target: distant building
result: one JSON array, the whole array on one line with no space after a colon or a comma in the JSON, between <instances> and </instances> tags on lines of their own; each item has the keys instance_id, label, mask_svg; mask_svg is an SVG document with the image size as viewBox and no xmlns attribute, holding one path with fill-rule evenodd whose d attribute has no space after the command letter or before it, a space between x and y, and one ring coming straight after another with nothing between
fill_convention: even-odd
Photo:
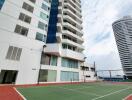
<instances>
[{"instance_id":1,"label":"distant building","mask_svg":"<svg viewBox=\"0 0 132 100\"><path fill-rule=\"evenodd\" d=\"M82 70L81 73L81 80L84 81L84 82L97 80L97 76L95 66L87 63L85 62L86 63L82 64L81 69Z\"/></svg>"},{"instance_id":2,"label":"distant building","mask_svg":"<svg viewBox=\"0 0 132 100\"><path fill-rule=\"evenodd\" d=\"M121 62L123 67L124 72L128 78L132 79L132 17L128 16L123 17L122 19L118 20L115 22L114 22L112 26L113 26L113 29L117 45L120 57Z\"/></svg>"}]
</instances>

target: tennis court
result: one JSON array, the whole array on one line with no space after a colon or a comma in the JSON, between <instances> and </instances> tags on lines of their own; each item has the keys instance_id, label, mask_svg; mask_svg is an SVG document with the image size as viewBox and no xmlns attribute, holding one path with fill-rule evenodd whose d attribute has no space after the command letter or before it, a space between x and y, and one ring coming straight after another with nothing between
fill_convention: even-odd
<instances>
[{"instance_id":1,"label":"tennis court","mask_svg":"<svg viewBox=\"0 0 132 100\"><path fill-rule=\"evenodd\" d=\"M125 100L125 98L130 96L132 93L132 84L117 84L105 82L99 82L95 83L85 83L75 84L59 85L41 86L33 86L20 88L20 87L16 89L24 96L22 97L26 98L28 100ZM126 99L128 100L132 100L132 99Z\"/></svg>"}]
</instances>

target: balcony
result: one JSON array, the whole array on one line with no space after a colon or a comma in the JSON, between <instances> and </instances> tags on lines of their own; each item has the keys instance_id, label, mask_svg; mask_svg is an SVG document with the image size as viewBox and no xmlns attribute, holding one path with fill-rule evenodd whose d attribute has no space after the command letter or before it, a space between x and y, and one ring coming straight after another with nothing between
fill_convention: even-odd
<instances>
[{"instance_id":1,"label":"balcony","mask_svg":"<svg viewBox=\"0 0 132 100\"><path fill-rule=\"evenodd\" d=\"M81 3L77 0L71 0L77 5L78 5L79 8L81 8Z\"/></svg>"},{"instance_id":2,"label":"balcony","mask_svg":"<svg viewBox=\"0 0 132 100\"><path fill-rule=\"evenodd\" d=\"M62 11L65 13L69 16L70 16L77 19L76 21L78 21L81 25L82 23L82 19L79 17L74 13L70 10L66 8Z\"/></svg>"},{"instance_id":3,"label":"balcony","mask_svg":"<svg viewBox=\"0 0 132 100\"><path fill-rule=\"evenodd\" d=\"M58 43L53 43L55 44L51 43L53 44L49 44L45 45L48 47L46 47L44 52L48 54L52 54L58 56L62 55L61 54L61 45Z\"/></svg>"},{"instance_id":4,"label":"balcony","mask_svg":"<svg viewBox=\"0 0 132 100\"><path fill-rule=\"evenodd\" d=\"M80 23L76 21L77 20L71 17L72 16L64 15L63 17L64 19L69 21L74 24L76 24L79 29L81 30L82 28L82 24L80 24Z\"/></svg>"},{"instance_id":5,"label":"balcony","mask_svg":"<svg viewBox=\"0 0 132 100\"><path fill-rule=\"evenodd\" d=\"M64 4L65 6L66 7L71 10L71 11L77 15L79 15L77 16L81 18L82 17L81 12L80 12L75 8L71 5L73 4L67 2L67 3Z\"/></svg>"},{"instance_id":6,"label":"balcony","mask_svg":"<svg viewBox=\"0 0 132 100\"><path fill-rule=\"evenodd\" d=\"M62 40L62 33L56 33L56 37L59 44Z\"/></svg>"},{"instance_id":7,"label":"balcony","mask_svg":"<svg viewBox=\"0 0 132 100\"><path fill-rule=\"evenodd\" d=\"M63 32L62 33L74 38L76 38L78 41L83 42L84 42L84 39L76 34L72 32L69 30L63 30Z\"/></svg>"},{"instance_id":8,"label":"balcony","mask_svg":"<svg viewBox=\"0 0 132 100\"><path fill-rule=\"evenodd\" d=\"M132 71L123 71L127 74L132 73Z\"/></svg>"},{"instance_id":9,"label":"balcony","mask_svg":"<svg viewBox=\"0 0 132 100\"><path fill-rule=\"evenodd\" d=\"M63 26L75 31L76 31L80 34L83 34L83 32L73 25L67 22L65 22L64 21Z\"/></svg>"},{"instance_id":10,"label":"balcony","mask_svg":"<svg viewBox=\"0 0 132 100\"><path fill-rule=\"evenodd\" d=\"M84 50L84 46L75 42L72 41L67 39L62 39L62 41L63 43L70 44L70 45L75 46L83 50Z\"/></svg>"},{"instance_id":11,"label":"balcony","mask_svg":"<svg viewBox=\"0 0 132 100\"><path fill-rule=\"evenodd\" d=\"M85 58L84 54L77 52L67 49L62 49L62 55L61 53L62 57L64 57L71 58L76 60L83 61L84 61L84 56Z\"/></svg>"},{"instance_id":12,"label":"balcony","mask_svg":"<svg viewBox=\"0 0 132 100\"><path fill-rule=\"evenodd\" d=\"M72 0L69 0L70 1L67 0L65 2L66 4L67 2L68 1L68 3L69 3L75 8L79 11L81 11L81 7L79 2L79 5Z\"/></svg>"}]
</instances>

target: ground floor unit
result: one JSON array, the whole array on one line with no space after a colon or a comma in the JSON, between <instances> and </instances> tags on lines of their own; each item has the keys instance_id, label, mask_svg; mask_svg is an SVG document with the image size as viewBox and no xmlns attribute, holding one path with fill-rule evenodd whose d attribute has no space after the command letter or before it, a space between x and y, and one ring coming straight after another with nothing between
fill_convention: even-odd
<instances>
[{"instance_id":1,"label":"ground floor unit","mask_svg":"<svg viewBox=\"0 0 132 100\"><path fill-rule=\"evenodd\" d=\"M3 69L5 68L1 69L0 70L0 84L35 84L39 82L42 83L46 83L46 82L50 83L51 81L51 83L58 82L58 83L61 82L76 82L89 81L96 80L95 73L90 71L89 72L85 72L84 70L84 72L78 69L59 68L47 68L50 66L42 65L42 69L38 71L39 70L33 69L26 71L28 70L13 70Z\"/></svg>"}]
</instances>

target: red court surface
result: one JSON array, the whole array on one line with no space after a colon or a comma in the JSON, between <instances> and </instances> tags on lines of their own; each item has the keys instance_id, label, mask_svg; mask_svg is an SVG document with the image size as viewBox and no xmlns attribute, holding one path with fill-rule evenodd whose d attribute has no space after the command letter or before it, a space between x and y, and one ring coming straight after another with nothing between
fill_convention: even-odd
<instances>
[{"instance_id":1,"label":"red court surface","mask_svg":"<svg viewBox=\"0 0 132 100\"><path fill-rule=\"evenodd\" d=\"M124 99L127 100L132 100L132 94L128 96Z\"/></svg>"},{"instance_id":2,"label":"red court surface","mask_svg":"<svg viewBox=\"0 0 132 100\"><path fill-rule=\"evenodd\" d=\"M0 100L23 100L19 94L17 93L13 87L14 86L0 86Z\"/></svg>"}]
</instances>

